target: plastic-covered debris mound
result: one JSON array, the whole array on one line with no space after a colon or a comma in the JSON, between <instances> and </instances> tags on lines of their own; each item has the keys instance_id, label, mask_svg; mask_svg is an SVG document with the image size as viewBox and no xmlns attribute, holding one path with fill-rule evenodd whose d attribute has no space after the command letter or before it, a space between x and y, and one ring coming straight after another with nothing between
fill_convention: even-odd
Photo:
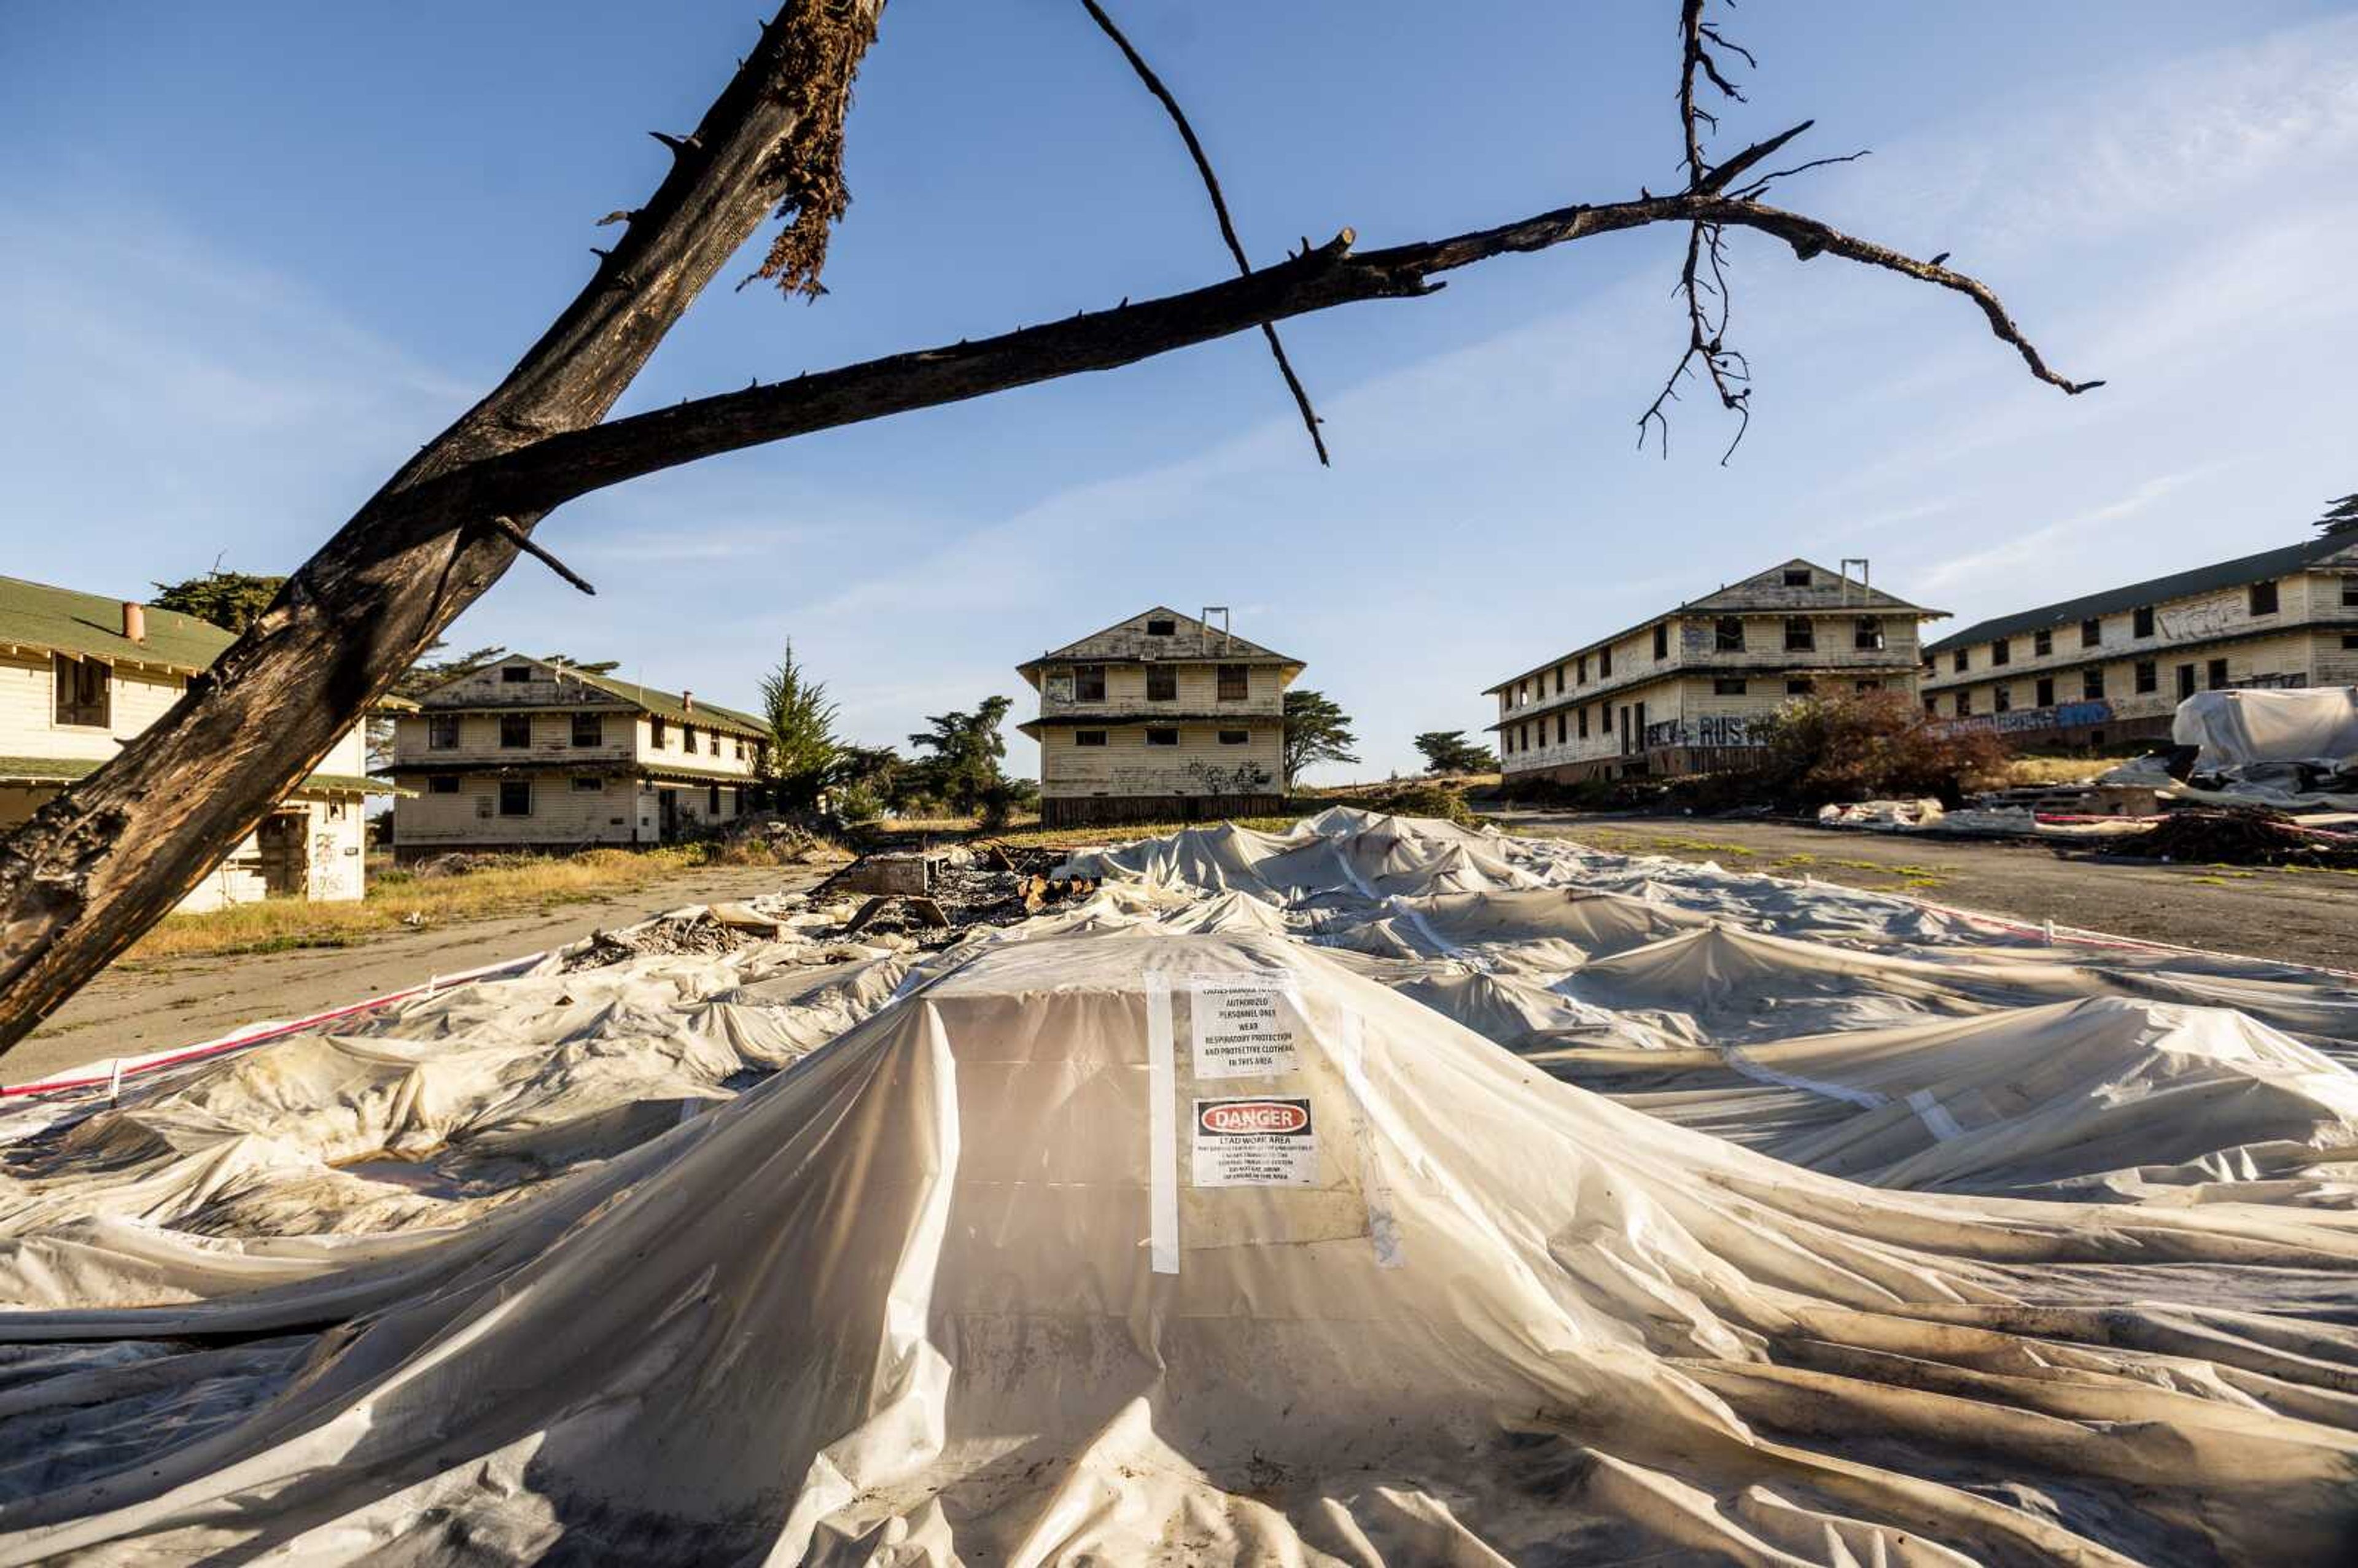
<instances>
[{"instance_id":1,"label":"plastic-covered debris mound","mask_svg":"<svg viewBox=\"0 0 2358 1568\"><path fill-rule=\"evenodd\" d=\"M2330 976L2193 956L2048 946L1883 899L1347 812L1278 836L1211 828L1088 858L1089 897L931 953L820 965L817 927L718 958L665 956L475 988L463 1015L406 1012L354 1043L275 1044L173 1086L144 1132L118 1108L41 1138L103 1137L105 1154L33 1179L64 1184L0 1224L10 1378L0 1410L0 1560L810 1563L2338 1563L2358 1523L2358 1216L2328 1191L2350 1075L2315 1043L2347 1039L2353 998ZM256 1193L296 1180L295 1157L344 1150L427 1163L484 1130L565 1124L577 1073L620 1104L664 1074L674 1112L449 1223L270 1235L236 1219L184 1229L276 1119L290 1164L249 1166ZM2224 1176L2201 1202L2172 1178L2088 1204L1912 1188L2080 1173L2046 1118L2108 1096L2150 1101L2121 1138ZM1760 1149L1564 1081L1582 1055L1630 1073L1648 1056L1779 1095ZM1914 1098L1927 1074L1970 1148L1907 1179L1946 1139ZM2259 1155L2310 1130L2299 1192ZM725 1080L755 1055L786 1065L739 1093ZM2178 1009L2176 1030L2138 1023L2138 1007ZM210 1126L211 1172L182 1162Z\"/></svg>"}]
</instances>

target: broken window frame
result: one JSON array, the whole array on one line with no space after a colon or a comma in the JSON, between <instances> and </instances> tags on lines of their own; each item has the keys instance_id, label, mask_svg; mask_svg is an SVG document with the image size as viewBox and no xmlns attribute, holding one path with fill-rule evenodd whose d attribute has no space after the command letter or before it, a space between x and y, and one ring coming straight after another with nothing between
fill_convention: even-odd
<instances>
[{"instance_id":1,"label":"broken window frame","mask_svg":"<svg viewBox=\"0 0 2358 1568\"><path fill-rule=\"evenodd\" d=\"M460 715L434 713L427 715L427 739L428 750L456 750L461 745L461 723Z\"/></svg>"},{"instance_id":2,"label":"broken window frame","mask_svg":"<svg viewBox=\"0 0 2358 1568\"><path fill-rule=\"evenodd\" d=\"M107 729L112 727L112 668L102 659L60 653L52 654L53 716L55 724L61 727Z\"/></svg>"},{"instance_id":3,"label":"broken window frame","mask_svg":"<svg viewBox=\"0 0 2358 1568\"><path fill-rule=\"evenodd\" d=\"M1887 644L1884 622L1879 617L1860 617L1855 620L1854 631L1854 651L1883 651Z\"/></svg>"},{"instance_id":4,"label":"broken window frame","mask_svg":"<svg viewBox=\"0 0 2358 1568\"><path fill-rule=\"evenodd\" d=\"M2105 676L2104 665L2096 665L2084 667L2082 674L2082 699L2085 701L2100 701L2105 697Z\"/></svg>"},{"instance_id":5,"label":"broken window frame","mask_svg":"<svg viewBox=\"0 0 2358 1568\"><path fill-rule=\"evenodd\" d=\"M2103 622L2101 617L2084 619L2081 624L2081 647L2085 648L2101 646L2103 643Z\"/></svg>"},{"instance_id":6,"label":"broken window frame","mask_svg":"<svg viewBox=\"0 0 2358 1568\"><path fill-rule=\"evenodd\" d=\"M1221 664L1217 666L1216 700L1223 702L1244 702L1249 699L1249 666L1242 664Z\"/></svg>"},{"instance_id":7,"label":"broken window frame","mask_svg":"<svg viewBox=\"0 0 2358 1568\"><path fill-rule=\"evenodd\" d=\"M593 748L603 746L603 715L594 712L574 714L570 716L570 744L577 748Z\"/></svg>"},{"instance_id":8,"label":"broken window frame","mask_svg":"<svg viewBox=\"0 0 2358 1568\"><path fill-rule=\"evenodd\" d=\"M1073 668L1073 700L1076 702L1101 702L1106 700L1106 666L1102 664L1076 665Z\"/></svg>"},{"instance_id":9,"label":"broken window frame","mask_svg":"<svg viewBox=\"0 0 2358 1568\"><path fill-rule=\"evenodd\" d=\"M1786 618L1784 633L1784 651L1790 653L1812 653L1815 651L1814 621L1805 615Z\"/></svg>"},{"instance_id":10,"label":"broken window frame","mask_svg":"<svg viewBox=\"0 0 2358 1568\"><path fill-rule=\"evenodd\" d=\"M1717 619L1714 624L1714 651L1720 653L1740 653L1746 650L1745 622L1741 616L1725 616Z\"/></svg>"},{"instance_id":11,"label":"broken window frame","mask_svg":"<svg viewBox=\"0 0 2358 1568\"><path fill-rule=\"evenodd\" d=\"M529 749L532 743L531 714L508 713L500 715L498 742L501 749Z\"/></svg>"},{"instance_id":12,"label":"broken window frame","mask_svg":"<svg viewBox=\"0 0 2358 1568\"><path fill-rule=\"evenodd\" d=\"M1178 697L1177 667L1172 664L1149 664L1146 668L1146 699L1150 702L1175 702Z\"/></svg>"},{"instance_id":13,"label":"broken window frame","mask_svg":"<svg viewBox=\"0 0 2358 1568\"><path fill-rule=\"evenodd\" d=\"M2053 650L2053 633L2051 628L2033 631L2033 657L2051 656Z\"/></svg>"}]
</instances>

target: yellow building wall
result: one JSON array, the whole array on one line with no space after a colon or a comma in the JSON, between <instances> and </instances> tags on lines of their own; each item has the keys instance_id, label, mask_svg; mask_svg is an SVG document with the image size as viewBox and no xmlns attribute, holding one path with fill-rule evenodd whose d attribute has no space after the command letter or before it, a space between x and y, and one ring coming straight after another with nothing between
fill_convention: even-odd
<instances>
[{"instance_id":1,"label":"yellow building wall","mask_svg":"<svg viewBox=\"0 0 2358 1568\"><path fill-rule=\"evenodd\" d=\"M1103 747L1077 745L1074 730L1058 727L1043 730L1040 778L1044 797L1198 795L1274 794L1282 789L1282 730L1263 720L1256 724L1177 724L1177 746L1149 746L1145 725L1110 726ZM1243 744L1222 744L1217 738L1223 729L1243 729L1250 738Z\"/></svg>"}]
</instances>

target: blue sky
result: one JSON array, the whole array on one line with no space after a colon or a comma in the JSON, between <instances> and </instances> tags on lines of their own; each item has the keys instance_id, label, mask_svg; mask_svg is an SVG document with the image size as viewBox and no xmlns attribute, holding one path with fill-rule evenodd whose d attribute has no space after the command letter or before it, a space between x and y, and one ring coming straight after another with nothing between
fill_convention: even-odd
<instances>
[{"instance_id":1,"label":"blue sky","mask_svg":"<svg viewBox=\"0 0 2358 1568\"><path fill-rule=\"evenodd\" d=\"M1762 59L1721 148L1814 115L1807 150L1874 155L1786 186L1783 200L1919 255L1942 250L1994 285L2061 370L2112 384L2076 400L2034 384L1955 297L1737 235L1736 335L1759 384L1751 434L1725 468L1726 425L1690 397L1662 459L1634 450L1635 422L1678 351L1674 232L1619 236L1473 269L1430 300L1365 305L1287 325L1288 345L1325 417L1336 467L1318 469L1257 338L698 465L574 503L543 535L604 590L588 600L524 563L459 623L452 641L621 659L625 675L741 704L788 635L865 741L897 741L926 714L1024 689L1015 663L1152 603L1233 605L1238 631L1296 654L1360 723L1364 777L1413 766L1412 733L1486 723L1484 685L1788 555L1871 557L1877 584L1969 619L2300 537L2324 500L2356 487L2347 383L2358 308L2358 12L2321 4L2088 0L1935 8L1832 0L1736 12L1729 27ZM754 32L746 3L16 4L0 7L0 571L124 595L211 566L288 570L401 460L491 384L590 273L594 219L650 189L666 157L644 131L688 129ZM892 0L849 129L853 200L816 306L716 287L625 399L630 409L1217 280L1228 265L1177 140L1072 0ZM1674 4L1479 3L1441 13L1401 0L1130 0L1115 10L1190 110L1257 260L1350 224L1373 246L1676 183Z\"/></svg>"}]
</instances>

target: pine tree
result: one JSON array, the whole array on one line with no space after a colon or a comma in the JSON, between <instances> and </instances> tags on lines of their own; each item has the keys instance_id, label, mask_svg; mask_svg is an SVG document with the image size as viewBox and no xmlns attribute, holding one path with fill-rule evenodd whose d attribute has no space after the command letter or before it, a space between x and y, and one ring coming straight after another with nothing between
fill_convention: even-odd
<instances>
[{"instance_id":1,"label":"pine tree","mask_svg":"<svg viewBox=\"0 0 2358 1568\"><path fill-rule=\"evenodd\" d=\"M810 680L797 663L789 640L777 667L761 680L763 712L770 731L767 779L781 808L799 810L813 807L828 783L842 747L833 730L838 706L827 699L824 683Z\"/></svg>"}]
</instances>

